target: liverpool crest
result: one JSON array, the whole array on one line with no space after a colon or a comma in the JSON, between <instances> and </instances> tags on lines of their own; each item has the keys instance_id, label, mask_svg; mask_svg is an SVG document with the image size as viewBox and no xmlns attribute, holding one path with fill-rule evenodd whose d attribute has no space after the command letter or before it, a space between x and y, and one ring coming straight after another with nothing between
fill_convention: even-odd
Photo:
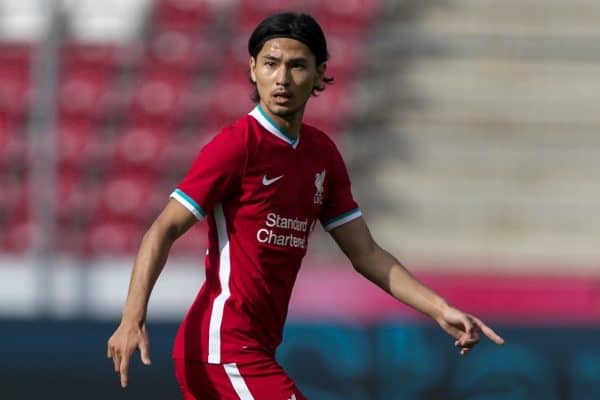
<instances>
[{"instance_id":1,"label":"liverpool crest","mask_svg":"<svg viewBox=\"0 0 600 400\"><path fill-rule=\"evenodd\" d=\"M315 175L315 183L316 191L314 197L314 204L323 204L323 200L324 184L326 174L326 170L321 171L323 172L317 173Z\"/></svg>"}]
</instances>

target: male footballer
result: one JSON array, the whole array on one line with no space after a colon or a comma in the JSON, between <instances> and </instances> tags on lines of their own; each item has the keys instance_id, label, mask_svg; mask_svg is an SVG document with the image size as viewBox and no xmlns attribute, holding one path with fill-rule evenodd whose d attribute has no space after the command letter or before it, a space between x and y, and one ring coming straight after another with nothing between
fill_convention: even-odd
<instances>
[{"instance_id":1,"label":"male footballer","mask_svg":"<svg viewBox=\"0 0 600 400\"><path fill-rule=\"evenodd\" d=\"M221 130L200 152L188 173L171 195L168 203L144 236L133 267L128 295L120 324L108 342L108 353L124 388L128 383L128 369L133 353L139 349L143 364L150 364L149 338L146 326L147 307L152 289L166 261L171 245L196 222L205 219L208 226L208 251L205 259L206 279L177 333L173 351L175 371L184 399L302 400L306 398L275 360L275 351L281 340L291 292L312 231L318 222L330 234L358 272L397 299L430 317L455 340L455 344L463 355L477 344L482 333L498 345L504 340L479 319L453 307L410 274L398 260L375 242L352 194L350 180L343 160L333 141L323 132L302 122L307 101L333 80L326 75L327 45L322 29L312 17L306 14L282 13L268 17L255 28L248 42L250 77L255 87L256 106L246 115Z\"/></svg>"}]
</instances>

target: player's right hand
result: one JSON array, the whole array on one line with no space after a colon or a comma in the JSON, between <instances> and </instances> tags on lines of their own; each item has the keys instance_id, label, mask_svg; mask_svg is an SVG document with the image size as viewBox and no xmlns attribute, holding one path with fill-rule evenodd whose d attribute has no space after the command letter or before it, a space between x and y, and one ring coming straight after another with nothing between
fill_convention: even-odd
<instances>
[{"instance_id":1,"label":"player's right hand","mask_svg":"<svg viewBox=\"0 0 600 400\"><path fill-rule=\"evenodd\" d=\"M124 388L128 385L128 373L130 361L135 351L139 349L142 363L146 365L151 365L149 340L145 324L140 325L133 323L122 321L108 341L107 358L112 359L115 372L120 375L121 386Z\"/></svg>"}]
</instances>

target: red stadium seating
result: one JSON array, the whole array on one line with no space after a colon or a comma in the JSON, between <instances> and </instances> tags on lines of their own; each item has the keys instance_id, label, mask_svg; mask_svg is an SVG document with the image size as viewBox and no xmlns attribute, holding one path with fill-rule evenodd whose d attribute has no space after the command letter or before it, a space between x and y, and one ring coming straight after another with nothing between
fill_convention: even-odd
<instances>
[{"instance_id":1,"label":"red stadium seating","mask_svg":"<svg viewBox=\"0 0 600 400\"><path fill-rule=\"evenodd\" d=\"M231 41L228 45L224 56L227 61L227 63L224 69L229 74L237 73L242 74L249 69L249 58L250 58L247 47L248 38L247 35L241 34L234 34ZM221 74L225 73L222 69Z\"/></svg>"},{"instance_id":2,"label":"red stadium seating","mask_svg":"<svg viewBox=\"0 0 600 400\"><path fill-rule=\"evenodd\" d=\"M99 203L93 219L93 223L110 222L115 222L146 223L149 217L155 216L158 202L163 203L165 202L156 199L165 197L155 189L157 185L157 178L149 174L144 174L122 173L114 172L106 181L99 194Z\"/></svg>"},{"instance_id":3,"label":"red stadium seating","mask_svg":"<svg viewBox=\"0 0 600 400\"><path fill-rule=\"evenodd\" d=\"M142 47L138 42L123 44L88 44L71 42L64 45L61 49L61 77L58 96L60 113L98 119L111 118L118 114L122 113L132 95L128 79L119 80L120 76L126 73L130 74L136 71L142 59Z\"/></svg>"},{"instance_id":4,"label":"red stadium seating","mask_svg":"<svg viewBox=\"0 0 600 400\"><path fill-rule=\"evenodd\" d=\"M209 101L207 117L205 121L205 126L209 129L218 129L227 124L251 111L253 104L251 100L252 87L246 75L241 71L229 71L225 70L217 79Z\"/></svg>"},{"instance_id":5,"label":"red stadium seating","mask_svg":"<svg viewBox=\"0 0 600 400\"><path fill-rule=\"evenodd\" d=\"M24 168L27 159L28 143L27 133L23 124L16 121L12 117L0 112L0 171L12 171L16 169Z\"/></svg>"},{"instance_id":6,"label":"red stadium seating","mask_svg":"<svg viewBox=\"0 0 600 400\"><path fill-rule=\"evenodd\" d=\"M61 117L58 122L58 129L57 138L59 147L58 156L60 168L73 169L80 171L92 168L101 169L110 163L114 161L116 146L120 138L108 135L103 135L99 130L99 126L95 121L84 118Z\"/></svg>"},{"instance_id":7,"label":"red stadium seating","mask_svg":"<svg viewBox=\"0 0 600 400\"><path fill-rule=\"evenodd\" d=\"M88 162L86 156L89 152L89 146L92 139L94 125L90 119L80 118L62 118L58 124L58 131L57 136L59 149L58 154L58 159L61 166L66 166L72 168L80 168Z\"/></svg>"},{"instance_id":8,"label":"red stadium seating","mask_svg":"<svg viewBox=\"0 0 600 400\"><path fill-rule=\"evenodd\" d=\"M20 177L11 176L0 171L0 186L2 191L0 197L0 220L7 222L8 220L15 219L20 220L25 219L27 214L28 214L27 205L28 182Z\"/></svg>"},{"instance_id":9,"label":"red stadium seating","mask_svg":"<svg viewBox=\"0 0 600 400\"><path fill-rule=\"evenodd\" d=\"M134 92L130 110L130 117L139 121L171 122L175 122L182 118L184 109L183 104L183 95L187 85L189 84L189 76L185 74L179 74L167 73L160 71L148 71L141 79Z\"/></svg>"},{"instance_id":10,"label":"red stadium seating","mask_svg":"<svg viewBox=\"0 0 600 400\"><path fill-rule=\"evenodd\" d=\"M289 0L237 0L224 5L213 0L155 0L145 36L135 43L110 43L96 44L68 42L60 48L60 73L56 105L58 117L57 135L58 161L57 213L59 226L59 250L70 254L84 251L90 255L130 254L136 250L143 231L167 201L169 192L187 172L202 146L223 126L252 110L252 87L246 75L248 68L247 36L263 18L277 10L297 10L313 13L326 29L331 59L328 63L328 74L336 78L336 83L307 104L306 121L334 136L342 130L351 110L353 98L349 84L361 70L364 54L364 29L369 26L379 9L381 0L315 1ZM0 229L0 248L25 251L34 226L29 220L26 189L27 131L32 51L32 45L0 43ZM178 241L173 250L175 254L204 255L206 241L206 224L202 224Z\"/></svg>"},{"instance_id":11,"label":"red stadium seating","mask_svg":"<svg viewBox=\"0 0 600 400\"><path fill-rule=\"evenodd\" d=\"M317 1L313 14L327 33L342 32L350 33L351 32L358 34L364 32L370 25L379 11L382 4L382 0L346 0L342 1Z\"/></svg>"},{"instance_id":12,"label":"red stadium seating","mask_svg":"<svg viewBox=\"0 0 600 400\"><path fill-rule=\"evenodd\" d=\"M327 75L335 78L338 84L344 84L348 81L353 79L361 68L364 60L366 49L364 42L359 36L351 34L331 34L327 36L328 49L330 57L327 63Z\"/></svg>"},{"instance_id":13,"label":"red stadium seating","mask_svg":"<svg viewBox=\"0 0 600 400\"><path fill-rule=\"evenodd\" d=\"M8 147L12 144L16 135L15 123L13 119L5 112L0 112L0 159L3 160L8 151Z\"/></svg>"},{"instance_id":14,"label":"red stadium seating","mask_svg":"<svg viewBox=\"0 0 600 400\"><path fill-rule=\"evenodd\" d=\"M64 72L59 87L59 107L62 114L93 118L98 119L102 114L102 103L107 92L108 86L111 77L106 71L102 70L76 69L74 68Z\"/></svg>"},{"instance_id":15,"label":"red stadium seating","mask_svg":"<svg viewBox=\"0 0 600 400\"><path fill-rule=\"evenodd\" d=\"M61 54L62 68L69 69L104 70L114 69L117 64L119 51L117 46L110 44L89 44L83 43L71 42L65 44L61 49Z\"/></svg>"},{"instance_id":16,"label":"red stadium seating","mask_svg":"<svg viewBox=\"0 0 600 400\"><path fill-rule=\"evenodd\" d=\"M18 222L11 223L6 226L4 234L1 240L0 247L3 251L10 253L23 253L30 248L35 230L38 229L36 225L26 219Z\"/></svg>"},{"instance_id":17,"label":"red stadium seating","mask_svg":"<svg viewBox=\"0 0 600 400\"><path fill-rule=\"evenodd\" d=\"M89 220L97 205L101 188L95 181L87 180L84 171L66 168L60 168L57 180L57 212L58 220L61 224L65 223L69 224L74 223L84 223Z\"/></svg>"},{"instance_id":18,"label":"red stadium seating","mask_svg":"<svg viewBox=\"0 0 600 400\"><path fill-rule=\"evenodd\" d=\"M25 251L30 243L30 211L29 192L30 194L29 182L21 177L12 176L0 173L0 183L1 187L0 198L0 249L5 251L21 253Z\"/></svg>"},{"instance_id":19,"label":"red stadium seating","mask_svg":"<svg viewBox=\"0 0 600 400\"><path fill-rule=\"evenodd\" d=\"M160 70L164 72L177 73L187 73L196 70L206 64L210 64L214 57L214 49L212 43L204 36L193 34L184 31L171 30L157 32L149 41L144 62L143 68L155 71Z\"/></svg>"},{"instance_id":20,"label":"red stadium seating","mask_svg":"<svg viewBox=\"0 0 600 400\"><path fill-rule=\"evenodd\" d=\"M188 171L203 145L208 142L217 131L217 129L210 129L202 127L183 135L173 136L162 154L160 164L162 167L164 177L171 180L174 186L184 175Z\"/></svg>"},{"instance_id":21,"label":"red stadium seating","mask_svg":"<svg viewBox=\"0 0 600 400\"><path fill-rule=\"evenodd\" d=\"M58 91L58 98L59 110L62 115L99 119L107 113L110 99L111 89L116 72L121 65L122 57L118 56L126 52L120 52L117 46L111 44L99 45L76 43L68 43L61 48L61 73Z\"/></svg>"},{"instance_id":22,"label":"red stadium seating","mask_svg":"<svg viewBox=\"0 0 600 400\"><path fill-rule=\"evenodd\" d=\"M97 257L101 256L130 255L136 251L141 240L143 231L140 226L134 223L126 222L116 222L101 222L93 224L86 232L84 240L84 250L87 255Z\"/></svg>"},{"instance_id":23,"label":"red stadium seating","mask_svg":"<svg viewBox=\"0 0 600 400\"><path fill-rule=\"evenodd\" d=\"M25 115L29 103L30 87L30 67L32 55L31 46L24 44L14 44L0 43L0 113L5 112L17 118L21 118Z\"/></svg>"},{"instance_id":24,"label":"red stadium seating","mask_svg":"<svg viewBox=\"0 0 600 400\"><path fill-rule=\"evenodd\" d=\"M112 169L125 173L133 173L138 172L154 174L161 171L162 166L161 162L169 140L169 135L175 135L169 125L156 123L144 123L139 121L126 126L118 137L118 141L112 164Z\"/></svg>"},{"instance_id":25,"label":"red stadium seating","mask_svg":"<svg viewBox=\"0 0 600 400\"><path fill-rule=\"evenodd\" d=\"M209 28L214 19L211 7L211 2L207 0L157 0L154 19L157 26L161 29L172 29L194 31L205 30Z\"/></svg>"},{"instance_id":26,"label":"red stadium seating","mask_svg":"<svg viewBox=\"0 0 600 400\"><path fill-rule=\"evenodd\" d=\"M91 175L84 170L79 170L67 168L61 168L58 175L57 198L57 225L58 233L57 242L58 250L65 253L79 254L85 251L88 240L89 232L95 224L102 223L102 219L98 217L102 196L103 185L105 180L102 176Z\"/></svg>"},{"instance_id":27,"label":"red stadium seating","mask_svg":"<svg viewBox=\"0 0 600 400\"><path fill-rule=\"evenodd\" d=\"M240 0L239 5L236 11L235 25L240 32L244 33L247 39L247 34L251 32L257 24L270 14L279 11L310 11L310 6L307 7L307 2L299 0L264 0L260 1L250 0Z\"/></svg>"}]
</instances>

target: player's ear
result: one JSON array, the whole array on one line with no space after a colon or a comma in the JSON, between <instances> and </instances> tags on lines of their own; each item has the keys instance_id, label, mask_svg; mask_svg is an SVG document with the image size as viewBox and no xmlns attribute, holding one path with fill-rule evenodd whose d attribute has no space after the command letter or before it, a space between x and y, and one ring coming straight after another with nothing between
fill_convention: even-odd
<instances>
[{"instance_id":1,"label":"player's ear","mask_svg":"<svg viewBox=\"0 0 600 400\"><path fill-rule=\"evenodd\" d=\"M250 73L250 77L252 82L256 84L256 76L255 72L256 64L256 60L254 57L250 57L249 61Z\"/></svg>"},{"instance_id":2,"label":"player's ear","mask_svg":"<svg viewBox=\"0 0 600 400\"><path fill-rule=\"evenodd\" d=\"M323 80L326 72L327 66L326 62L322 62L324 63L319 64L316 69L317 73L317 77L316 78L314 87L322 87L323 85Z\"/></svg>"}]
</instances>

